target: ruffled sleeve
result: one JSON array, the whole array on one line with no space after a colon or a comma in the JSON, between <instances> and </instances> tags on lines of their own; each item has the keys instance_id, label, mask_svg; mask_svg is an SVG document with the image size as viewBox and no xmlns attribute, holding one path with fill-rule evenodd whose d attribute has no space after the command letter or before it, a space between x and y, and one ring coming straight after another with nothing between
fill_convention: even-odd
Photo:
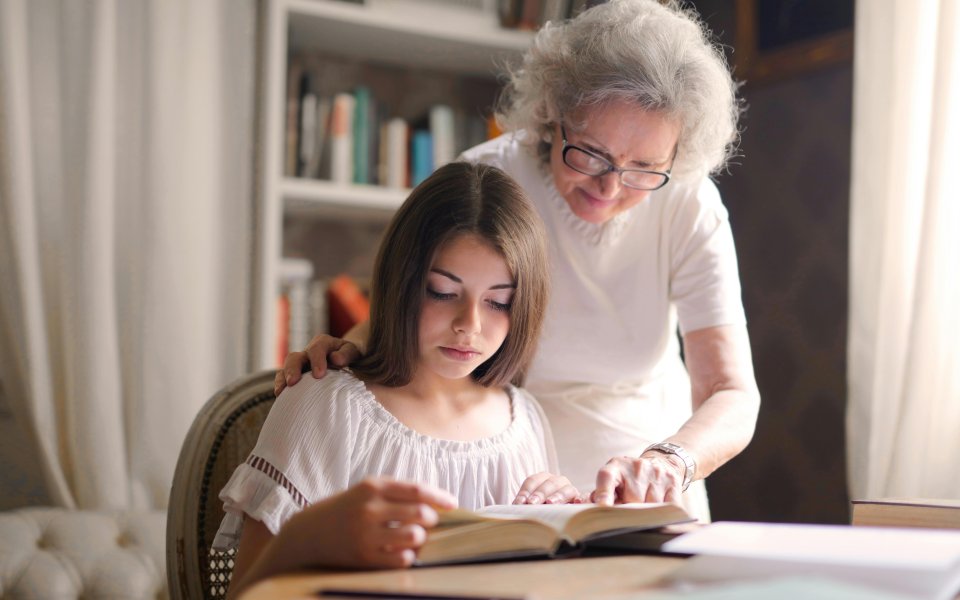
<instances>
[{"instance_id":1,"label":"ruffled sleeve","mask_svg":"<svg viewBox=\"0 0 960 600\"><path fill-rule=\"evenodd\" d=\"M356 380L344 373L332 372L322 379L304 378L297 385L285 389L277 399L262 428L256 445L245 463L238 466L219 496L224 503L225 516L213 542L214 549L224 550L238 545L245 514L263 523L271 533L277 534L285 522L312 502L343 490L349 486L350 472L350 457L353 453L354 427L357 420L353 413L357 395Z\"/></svg>"}]
</instances>

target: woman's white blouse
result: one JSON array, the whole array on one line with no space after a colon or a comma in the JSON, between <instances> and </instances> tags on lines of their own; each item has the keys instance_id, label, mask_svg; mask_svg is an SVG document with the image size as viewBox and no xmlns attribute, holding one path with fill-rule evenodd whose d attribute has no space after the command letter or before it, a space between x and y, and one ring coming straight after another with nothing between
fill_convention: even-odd
<instances>
[{"instance_id":1,"label":"woman's white blouse","mask_svg":"<svg viewBox=\"0 0 960 600\"><path fill-rule=\"evenodd\" d=\"M681 358L678 335L710 327L745 324L734 243L726 209L712 180L689 182L673 180L639 204L599 225L577 218L555 186L550 170L537 158L525 133L507 134L466 151L461 158L500 167L520 183L547 227L551 265L551 297L536 358L528 374L526 386L542 405L557 439L561 473L582 490L592 490L598 469L611 457L639 455L648 445L674 434L692 413L689 379ZM685 507L705 521L709 514L704 486L698 481L683 496Z\"/></svg>"},{"instance_id":2,"label":"woman's white blouse","mask_svg":"<svg viewBox=\"0 0 960 600\"><path fill-rule=\"evenodd\" d=\"M308 505L342 491L370 476L383 476L426 483L445 489L458 498L461 507L470 509L511 502L527 476L546 471L557 472L552 436L541 408L528 393L512 386L506 387L511 403L512 422L504 431L493 436L470 442L435 439L419 433L401 423L377 401L364 383L347 371L329 371L323 379L306 378L281 393L266 419L256 445L246 462L238 467L220 494L226 515L214 541L215 549L235 547L241 532L244 513L261 522L275 535L287 520Z\"/></svg>"}]
</instances>

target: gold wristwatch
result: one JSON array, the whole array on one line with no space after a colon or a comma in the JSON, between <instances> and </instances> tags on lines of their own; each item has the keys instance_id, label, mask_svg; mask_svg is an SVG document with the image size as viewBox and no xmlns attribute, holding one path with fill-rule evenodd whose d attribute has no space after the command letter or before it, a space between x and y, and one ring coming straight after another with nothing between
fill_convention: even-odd
<instances>
[{"instance_id":1,"label":"gold wristwatch","mask_svg":"<svg viewBox=\"0 0 960 600\"><path fill-rule=\"evenodd\" d=\"M645 449L643 453L650 451L655 451L667 454L672 454L680 458L685 467L682 486L682 491L685 492L692 481L696 470L696 462L690 454L683 448L676 444L668 442L653 443Z\"/></svg>"}]
</instances>

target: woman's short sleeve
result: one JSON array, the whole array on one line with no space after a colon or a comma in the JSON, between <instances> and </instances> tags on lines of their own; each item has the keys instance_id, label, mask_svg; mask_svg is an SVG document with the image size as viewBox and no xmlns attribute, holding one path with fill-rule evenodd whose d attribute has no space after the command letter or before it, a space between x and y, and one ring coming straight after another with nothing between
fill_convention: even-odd
<instances>
[{"instance_id":1,"label":"woman's short sleeve","mask_svg":"<svg viewBox=\"0 0 960 600\"><path fill-rule=\"evenodd\" d=\"M715 326L745 324L735 246L727 212L713 183L706 179L696 191L696 196L678 203L669 224L672 243L671 258L670 296L676 306L681 333Z\"/></svg>"}]
</instances>

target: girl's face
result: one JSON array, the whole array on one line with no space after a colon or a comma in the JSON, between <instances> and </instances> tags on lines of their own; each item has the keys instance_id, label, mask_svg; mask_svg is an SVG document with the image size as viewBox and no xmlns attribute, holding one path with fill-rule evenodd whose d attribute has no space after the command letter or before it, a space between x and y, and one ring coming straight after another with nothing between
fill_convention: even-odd
<instances>
[{"instance_id":1,"label":"girl's face","mask_svg":"<svg viewBox=\"0 0 960 600\"><path fill-rule=\"evenodd\" d=\"M621 101L579 110L565 123L568 144L583 148L621 168L666 171L672 167L672 159L679 135L679 125L659 113L644 110L630 103ZM598 177L583 174L566 165L563 159L563 139L559 123L555 128L550 157L550 167L556 187L576 216L591 223L603 223L645 200L652 192L624 187L615 171ZM583 129L574 128L573 123L584 123Z\"/></svg>"},{"instance_id":2,"label":"girl's face","mask_svg":"<svg viewBox=\"0 0 960 600\"><path fill-rule=\"evenodd\" d=\"M421 308L419 327L420 362L418 372L422 369L448 379L464 378L494 354L501 346L509 331L509 310L515 288L513 278L502 255L482 238L473 234L465 234L450 240L440 248L428 274L425 296Z\"/></svg>"}]
</instances>

